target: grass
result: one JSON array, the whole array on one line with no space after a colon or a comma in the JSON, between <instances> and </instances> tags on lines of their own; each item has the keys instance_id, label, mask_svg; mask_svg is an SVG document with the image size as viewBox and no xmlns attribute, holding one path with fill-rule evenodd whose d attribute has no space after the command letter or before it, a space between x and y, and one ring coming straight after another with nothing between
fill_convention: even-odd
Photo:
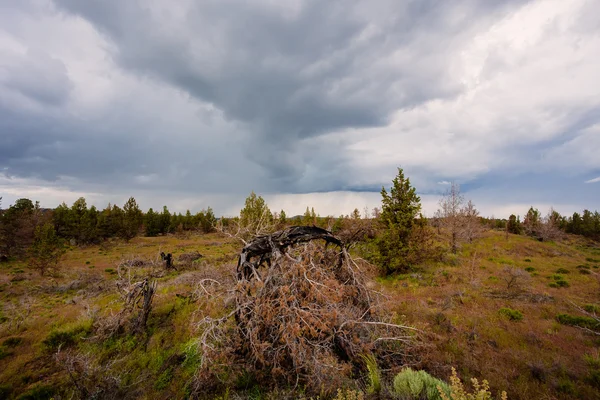
<instances>
[{"instance_id":1,"label":"grass","mask_svg":"<svg viewBox=\"0 0 600 400\"><path fill-rule=\"evenodd\" d=\"M501 315L507 318L511 321L521 321L523 318L523 313L517 310L514 310L510 308L504 307L506 308L502 308L497 312Z\"/></svg>"},{"instance_id":2,"label":"grass","mask_svg":"<svg viewBox=\"0 0 600 400\"><path fill-rule=\"evenodd\" d=\"M235 256L241 245L216 234L179 237L134 238L129 244L115 240L101 246L74 248L66 254L58 277L43 278L30 271L25 264L13 260L0 268L0 347L6 355L0 362L0 397L33 398L46 394L67 399L74 394L67 375L52 359L57 349L88 354L107 376L118 374L124 387L143 393L146 398L184 398L202 360L196 342L195 322L206 316L218 317L227 312L224 299L203 297L190 301L194 288L192 277L211 277L230 274L235 270ZM595 362L599 341L578 327L595 327L589 316L575 315L570 301L575 298L586 312L598 312L597 281L593 273L599 256L577 237L568 237L564 242L542 243L523 236L509 235L507 240L503 232L487 232L482 238L461 248L458 254L417 266L412 273L383 278L373 275L368 285L386 296L385 311L390 321L405 323L434 334L423 348L410 355L420 360L420 367L435 377L448 377L453 364L465 383L473 377L485 376L489 379L492 393L507 389L510 399L553 398L595 398L600 382L600 367ZM158 274L158 293L148 323L148 337L123 335L102 343L93 342L92 318L102 318L120 310L121 298L116 289L117 266L123 258L154 259L161 250L177 255L196 250L206 256L198 263L176 272ZM237 389L247 397L253 389L260 398L268 398L268 388L254 388L252 373L241 379L241 373L233 374L242 387L235 384L216 393L229 393L229 398L238 398ZM527 281L519 292L508 292L503 277L505 264L526 270ZM542 384L530 373L533 362L540 364L547 383ZM75 280L84 280L81 289L59 292L56 288L68 285ZM133 270L133 281L153 271L148 266ZM365 390L375 375L365 374ZM10 281L17 276L23 280Z\"/></svg>"}]
</instances>

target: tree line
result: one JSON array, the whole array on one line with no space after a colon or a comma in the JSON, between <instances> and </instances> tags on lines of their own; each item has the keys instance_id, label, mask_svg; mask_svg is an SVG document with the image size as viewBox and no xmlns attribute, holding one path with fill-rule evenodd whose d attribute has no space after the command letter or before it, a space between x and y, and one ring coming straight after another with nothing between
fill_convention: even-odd
<instances>
[{"instance_id":1,"label":"tree line","mask_svg":"<svg viewBox=\"0 0 600 400\"><path fill-rule=\"evenodd\" d=\"M466 201L457 184L453 183L440 200L438 209L432 218L423 217L420 198L400 167L389 191L383 186L381 208L360 212L357 208L349 215L320 217L312 207L307 207L303 215L289 218L284 211L272 212L263 198L252 192L246 199L238 217L217 219L210 207L197 213L171 213L165 205L161 211L148 210L145 214L132 196L122 207L110 204L100 211L94 206L88 207L85 198L79 198L70 206L64 203L53 209L41 209L39 203L23 198L4 210L0 209L0 258L25 257L28 251L38 251L34 256L43 259L42 253L67 241L75 245L95 244L110 238L120 238L128 241L138 235L153 236L190 231L209 233L216 229L244 240L256 235L267 234L291 224L300 225L315 225L329 230L341 237L344 241L359 248L365 258L379 266L384 274L404 271L444 250L433 245L435 234L447 238L449 252L456 253L463 242L472 242L486 229L499 229L512 234L525 234L542 241L555 240L565 233L581 235L594 239L600 239L600 213L587 210L567 217L552 209L544 216L534 206L529 209L522 220L513 214L507 219L485 218L480 216L472 201Z\"/></svg>"}]
</instances>

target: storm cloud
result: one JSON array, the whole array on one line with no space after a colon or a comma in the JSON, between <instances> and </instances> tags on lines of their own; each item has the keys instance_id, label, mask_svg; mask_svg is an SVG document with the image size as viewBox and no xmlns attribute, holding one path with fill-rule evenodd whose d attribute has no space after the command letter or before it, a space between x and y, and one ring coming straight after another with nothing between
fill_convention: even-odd
<instances>
[{"instance_id":1,"label":"storm cloud","mask_svg":"<svg viewBox=\"0 0 600 400\"><path fill-rule=\"evenodd\" d=\"M328 205L325 213L336 213L333 198L363 198L370 206L380 186L388 183L402 165L421 194L434 196L446 188L437 182L457 181L492 212L511 203L554 204L572 208L597 208L600 140L600 22L592 16L600 14L600 4L587 1L403 1L212 1L27 0L20 2L0 1L0 175L0 187L10 199L35 187L54 190L54 195L44 194L49 203L85 192L103 202L134 194L146 208L175 199L181 207L213 206L221 213L233 211L251 189L263 193L278 206L293 207L295 197L304 209L309 199ZM510 199L506 187L519 194Z\"/></svg>"}]
</instances>

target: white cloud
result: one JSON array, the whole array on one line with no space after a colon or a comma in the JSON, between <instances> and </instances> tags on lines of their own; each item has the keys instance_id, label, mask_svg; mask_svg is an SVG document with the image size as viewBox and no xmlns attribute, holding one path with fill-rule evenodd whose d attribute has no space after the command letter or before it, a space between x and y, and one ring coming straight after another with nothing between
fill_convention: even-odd
<instances>
[{"instance_id":1,"label":"white cloud","mask_svg":"<svg viewBox=\"0 0 600 400\"><path fill-rule=\"evenodd\" d=\"M600 182L600 177L596 177L598 178L595 178L585 181L585 183L593 183Z\"/></svg>"}]
</instances>

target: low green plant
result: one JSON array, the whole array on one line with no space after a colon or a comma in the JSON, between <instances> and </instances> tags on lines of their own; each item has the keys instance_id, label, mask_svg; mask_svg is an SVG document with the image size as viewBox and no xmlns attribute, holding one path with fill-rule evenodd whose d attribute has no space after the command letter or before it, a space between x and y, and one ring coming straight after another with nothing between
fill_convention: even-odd
<instances>
[{"instance_id":1,"label":"low green plant","mask_svg":"<svg viewBox=\"0 0 600 400\"><path fill-rule=\"evenodd\" d=\"M464 387L460 379L457 375L455 368L452 366L452 374L450 378L450 393L448 396L441 387L439 391L442 400L493 400L492 394L489 389L489 384L487 380L483 380L481 384L479 382L476 378L471 378L472 385L474 389L474 393L469 393ZM500 400L507 400L508 398L506 392L502 391L500 394Z\"/></svg>"},{"instance_id":2,"label":"low green plant","mask_svg":"<svg viewBox=\"0 0 600 400\"><path fill-rule=\"evenodd\" d=\"M595 314L598 313L600 313L600 306L598 306L594 304L585 304L582 308L587 312Z\"/></svg>"},{"instance_id":3,"label":"low green plant","mask_svg":"<svg viewBox=\"0 0 600 400\"><path fill-rule=\"evenodd\" d=\"M112 268L107 268L103 271L112 275L113 275L117 273L117 271Z\"/></svg>"},{"instance_id":4,"label":"low green plant","mask_svg":"<svg viewBox=\"0 0 600 400\"><path fill-rule=\"evenodd\" d=\"M525 271L530 272L532 272L536 270L534 267L529 266L525 268L524 267Z\"/></svg>"},{"instance_id":5,"label":"low green plant","mask_svg":"<svg viewBox=\"0 0 600 400\"><path fill-rule=\"evenodd\" d=\"M560 324L579 327L585 328L593 330L597 330L600 329L600 321L590 317L584 316L575 316L568 314L557 314L556 319Z\"/></svg>"},{"instance_id":6,"label":"low green plant","mask_svg":"<svg viewBox=\"0 0 600 400\"><path fill-rule=\"evenodd\" d=\"M416 371L409 368L405 368L395 376L393 383L393 394L401 398L408 398L413 399L425 397L429 400L442 400L441 392L450 395L450 388L447 383L430 375L424 371Z\"/></svg>"},{"instance_id":7,"label":"low green plant","mask_svg":"<svg viewBox=\"0 0 600 400\"><path fill-rule=\"evenodd\" d=\"M2 346L0 346L0 360L1 360L13 354L13 352L8 350L6 347Z\"/></svg>"},{"instance_id":8,"label":"low green plant","mask_svg":"<svg viewBox=\"0 0 600 400\"><path fill-rule=\"evenodd\" d=\"M367 393L370 394L375 394L381 392L381 376L380 371L378 367L376 358L371 354L361 356L363 360L367 369L367 376L368 380Z\"/></svg>"},{"instance_id":9,"label":"low green plant","mask_svg":"<svg viewBox=\"0 0 600 400\"><path fill-rule=\"evenodd\" d=\"M80 338L84 337L90 333L92 329L92 320L86 320L81 322L66 326L61 329L52 330L42 342L42 343L47 350L55 351L59 348L73 345L78 342Z\"/></svg>"},{"instance_id":10,"label":"low green plant","mask_svg":"<svg viewBox=\"0 0 600 400\"><path fill-rule=\"evenodd\" d=\"M521 311L520 311L505 307L506 308L502 308L498 311L500 315L501 315L507 318L512 321L520 321L523 319L523 315Z\"/></svg>"},{"instance_id":11,"label":"low green plant","mask_svg":"<svg viewBox=\"0 0 600 400\"><path fill-rule=\"evenodd\" d=\"M37 385L26 392L17 397L17 400L38 400L49 399L53 398L54 392L55 394L55 389L49 386L43 385Z\"/></svg>"},{"instance_id":12,"label":"low green plant","mask_svg":"<svg viewBox=\"0 0 600 400\"><path fill-rule=\"evenodd\" d=\"M337 392L336 397L332 400L364 400L364 393L361 391L349 389L346 389L344 392L342 389L338 389Z\"/></svg>"},{"instance_id":13,"label":"low green plant","mask_svg":"<svg viewBox=\"0 0 600 400\"><path fill-rule=\"evenodd\" d=\"M157 390L163 390L168 387L168 386L173 378L173 368L169 367L161 374L159 376L154 384L154 388Z\"/></svg>"},{"instance_id":14,"label":"low green plant","mask_svg":"<svg viewBox=\"0 0 600 400\"><path fill-rule=\"evenodd\" d=\"M2 345L10 348L15 347L22 343L22 338L18 337L9 337L3 341Z\"/></svg>"},{"instance_id":15,"label":"low green plant","mask_svg":"<svg viewBox=\"0 0 600 400\"><path fill-rule=\"evenodd\" d=\"M532 260L528 258L527 258L525 259L524 260L524 261L529 263L533 261Z\"/></svg>"},{"instance_id":16,"label":"low green plant","mask_svg":"<svg viewBox=\"0 0 600 400\"><path fill-rule=\"evenodd\" d=\"M569 274L570 272L570 271L564 268L560 268L555 272L558 274Z\"/></svg>"}]
</instances>

